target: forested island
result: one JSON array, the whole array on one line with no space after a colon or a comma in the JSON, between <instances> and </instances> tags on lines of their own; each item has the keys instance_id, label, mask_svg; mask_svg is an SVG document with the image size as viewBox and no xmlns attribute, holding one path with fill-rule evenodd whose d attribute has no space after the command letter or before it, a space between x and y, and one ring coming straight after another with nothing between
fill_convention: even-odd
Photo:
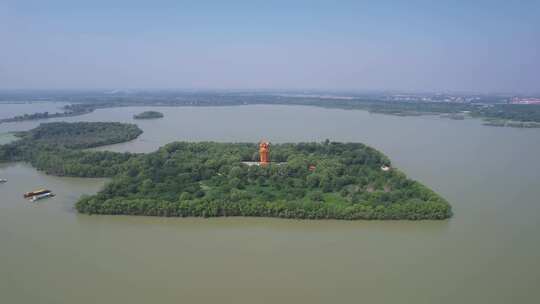
<instances>
[{"instance_id":1,"label":"forested island","mask_svg":"<svg viewBox=\"0 0 540 304\"><path fill-rule=\"evenodd\" d=\"M48 174L60 176L91 177L110 177L120 171L119 166L127 159L136 154L118 153L103 151L88 151L83 149L129 141L138 137L143 132L136 125L111 122L79 122L73 123L55 122L53 123L45 123L29 131L15 133L19 140L0 146L0 162L17 161L25 161L30 163L36 168Z\"/></svg>"},{"instance_id":2,"label":"forested island","mask_svg":"<svg viewBox=\"0 0 540 304\"><path fill-rule=\"evenodd\" d=\"M153 111L147 111L134 115L134 119L150 119L163 118L164 116L161 112Z\"/></svg>"},{"instance_id":3,"label":"forested island","mask_svg":"<svg viewBox=\"0 0 540 304\"><path fill-rule=\"evenodd\" d=\"M367 219L396 220L446 219L452 215L451 207L446 200L420 183L406 177L404 173L392 167L389 159L379 151L360 143L342 143L326 141L322 143L293 143L272 145L271 164L265 166L249 165L243 162L257 161L257 145L253 143L177 142L169 144L152 153L140 154L84 150L90 147L130 140L142 133L136 125L115 123L52 123L39 125L36 129L18 134L20 140L0 146L0 161L26 161L49 174L64 176L93 177L113 177L104 189L95 195L82 197L75 205L80 213L95 214L115 214L182 217L257 216L308 219L344 219L348 220Z\"/></svg>"}]
</instances>

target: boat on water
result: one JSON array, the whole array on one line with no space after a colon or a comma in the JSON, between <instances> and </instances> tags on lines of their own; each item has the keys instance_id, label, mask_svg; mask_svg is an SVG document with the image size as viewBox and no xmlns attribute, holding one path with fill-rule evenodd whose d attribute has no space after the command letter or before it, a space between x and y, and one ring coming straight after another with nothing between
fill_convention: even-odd
<instances>
[{"instance_id":1,"label":"boat on water","mask_svg":"<svg viewBox=\"0 0 540 304\"><path fill-rule=\"evenodd\" d=\"M6 183L7 181L7 179L1 179L0 177L0 183Z\"/></svg>"},{"instance_id":2,"label":"boat on water","mask_svg":"<svg viewBox=\"0 0 540 304\"><path fill-rule=\"evenodd\" d=\"M54 194L51 192L46 192L48 193L39 194L31 197L30 201L33 202L34 202L41 199L52 197L54 197Z\"/></svg>"},{"instance_id":3,"label":"boat on water","mask_svg":"<svg viewBox=\"0 0 540 304\"><path fill-rule=\"evenodd\" d=\"M40 195L41 194L50 193L51 191L47 189L39 189L29 192L23 194L24 198L30 198L34 196Z\"/></svg>"}]
</instances>

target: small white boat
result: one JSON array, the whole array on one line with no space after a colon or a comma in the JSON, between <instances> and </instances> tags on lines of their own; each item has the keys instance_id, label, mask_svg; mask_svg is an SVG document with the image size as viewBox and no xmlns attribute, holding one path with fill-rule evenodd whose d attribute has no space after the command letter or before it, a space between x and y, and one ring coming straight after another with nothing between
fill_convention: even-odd
<instances>
[{"instance_id":1,"label":"small white boat","mask_svg":"<svg viewBox=\"0 0 540 304\"><path fill-rule=\"evenodd\" d=\"M7 181L7 179L0 179L0 183L6 183Z\"/></svg>"},{"instance_id":2,"label":"small white boat","mask_svg":"<svg viewBox=\"0 0 540 304\"><path fill-rule=\"evenodd\" d=\"M54 197L54 194L51 192L46 192L48 193L39 194L31 197L30 200L32 202L34 202L41 199L52 197Z\"/></svg>"}]
</instances>

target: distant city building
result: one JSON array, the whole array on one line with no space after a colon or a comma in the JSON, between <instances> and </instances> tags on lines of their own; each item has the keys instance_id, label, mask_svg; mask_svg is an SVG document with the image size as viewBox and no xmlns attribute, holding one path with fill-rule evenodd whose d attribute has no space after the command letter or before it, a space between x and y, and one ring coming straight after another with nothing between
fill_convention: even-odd
<instances>
[{"instance_id":1,"label":"distant city building","mask_svg":"<svg viewBox=\"0 0 540 304\"><path fill-rule=\"evenodd\" d=\"M438 94L428 96L424 95L399 94L393 94L395 95L390 95L384 96L385 100L395 101L414 102L418 101L429 102L436 102L457 103L471 103L475 101L480 99L479 97L473 96Z\"/></svg>"},{"instance_id":2,"label":"distant city building","mask_svg":"<svg viewBox=\"0 0 540 304\"><path fill-rule=\"evenodd\" d=\"M513 97L510 102L512 104L540 104L540 98L527 98Z\"/></svg>"}]
</instances>

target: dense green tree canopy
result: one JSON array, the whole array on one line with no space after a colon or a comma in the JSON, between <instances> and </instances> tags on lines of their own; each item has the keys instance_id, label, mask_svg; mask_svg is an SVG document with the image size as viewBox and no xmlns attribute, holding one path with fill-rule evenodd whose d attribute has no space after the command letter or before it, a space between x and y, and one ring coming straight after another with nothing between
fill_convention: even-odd
<instances>
[{"instance_id":1,"label":"dense green tree canopy","mask_svg":"<svg viewBox=\"0 0 540 304\"><path fill-rule=\"evenodd\" d=\"M105 122L101 123L89 122L77 122L73 123L59 122L53 122L51 123L45 123L27 132L22 132L18 134L24 141L36 145L41 145L60 146L71 149L88 148L123 142L131 140L138 136L143 132L136 125L113 122Z\"/></svg>"},{"instance_id":2,"label":"dense green tree canopy","mask_svg":"<svg viewBox=\"0 0 540 304\"><path fill-rule=\"evenodd\" d=\"M26 161L31 163L34 167L47 173L62 176L70 176L91 177L112 176L118 171L120 166L128 159L137 155L126 153L117 153L105 151L85 151L80 149L95 147L129 141L139 136L142 132L136 125L111 122L80 122L74 123L56 122L54 123L45 123L30 131L17 133L19 140L5 145L0 146L0 161Z\"/></svg>"}]
</instances>

